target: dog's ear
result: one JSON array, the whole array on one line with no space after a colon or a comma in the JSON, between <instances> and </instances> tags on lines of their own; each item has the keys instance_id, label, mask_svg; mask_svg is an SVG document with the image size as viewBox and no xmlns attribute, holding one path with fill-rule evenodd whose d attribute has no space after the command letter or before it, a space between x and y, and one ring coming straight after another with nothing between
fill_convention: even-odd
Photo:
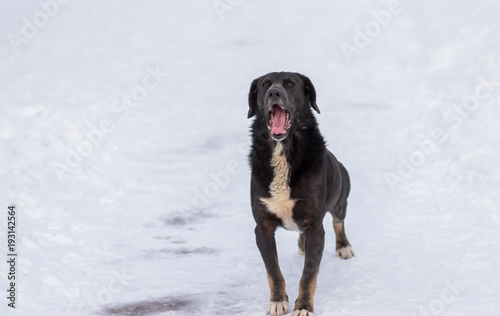
<instances>
[{"instance_id":1,"label":"dog's ear","mask_svg":"<svg viewBox=\"0 0 500 316\"><path fill-rule=\"evenodd\" d=\"M299 74L303 82L304 86L304 93L309 102L311 107L318 113L320 113L320 111L316 103L316 92L314 87L310 79L307 77L303 75Z\"/></svg>"},{"instance_id":2,"label":"dog's ear","mask_svg":"<svg viewBox=\"0 0 500 316\"><path fill-rule=\"evenodd\" d=\"M249 105L249 109L248 113L247 118L250 118L254 116L257 112L257 96L258 92L257 87L260 77L252 81L249 93L248 99Z\"/></svg>"}]
</instances>

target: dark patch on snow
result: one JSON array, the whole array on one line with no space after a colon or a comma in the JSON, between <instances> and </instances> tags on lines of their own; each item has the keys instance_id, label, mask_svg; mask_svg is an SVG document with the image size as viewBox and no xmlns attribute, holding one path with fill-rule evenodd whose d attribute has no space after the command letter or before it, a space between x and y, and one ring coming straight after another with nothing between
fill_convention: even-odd
<instances>
[{"instance_id":1,"label":"dark patch on snow","mask_svg":"<svg viewBox=\"0 0 500 316\"><path fill-rule=\"evenodd\" d=\"M160 240L170 240L174 237L170 236L156 236L153 238Z\"/></svg>"},{"instance_id":2,"label":"dark patch on snow","mask_svg":"<svg viewBox=\"0 0 500 316\"><path fill-rule=\"evenodd\" d=\"M162 220L166 226L184 226L198 222L200 219L204 219L214 217L214 215L208 212L208 207L207 209L199 211L191 212L188 214L184 214L180 213L174 215L174 214L171 215L167 218Z\"/></svg>"},{"instance_id":3,"label":"dark patch on snow","mask_svg":"<svg viewBox=\"0 0 500 316\"><path fill-rule=\"evenodd\" d=\"M179 239L177 240L170 241L172 242L170 243L177 244L185 244L186 242L186 241Z\"/></svg>"},{"instance_id":4,"label":"dark patch on snow","mask_svg":"<svg viewBox=\"0 0 500 316\"><path fill-rule=\"evenodd\" d=\"M141 301L139 302L107 307L103 311L104 315L122 315L126 316L131 315L137 316L148 315L171 311L180 311L195 312L198 308L193 299L188 297L165 297L154 300Z\"/></svg>"},{"instance_id":5,"label":"dark patch on snow","mask_svg":"<svg viewBox=\"0 0 500 316\"><path fill-rule=\"evenodd\" d=\"M171 226L184 226L194 221L194 219L192 218L187 218L179 216L172 216L174 217L165 220L165 224Z\"/></svg>"},{"instance_id":6,"label":"dark patch on snow","mask_svg":"<svg viewBox=\"0 0 500 316\"><path fill-rule=\"evenodd\" d=\"M164 257L179 256L183 256L197 254L213 254L217 252L215 249L204 247L200 247L202 248L190 248L168 249L163 249L156 251L149 251L146 255L146 257Z\"/></svg>"},{"instance_id":7,"label":"dark patch on snow","mask_svg":"<svg viewBox=\"0 0 500 316\"><path fill-rule=\"evenodd\" d=\"M185 248L179 249L175 251L175 254L183 255L194 254L211 254L216 252L215 249L205 247L201 247L203 248L189 249Z\"/></svg>"},{"instance_id":8,"label":"dark patch on snow","mask_svg":"<svg viewBox=\"0 0 500 316\"><path fill-rule=\"evenodd\" d=\"M185 244L186 242L178 237L168 236L156 236L155 239L159 240L163 240L170 241L170 243L175 244Z\"/></svg>"}]
</instances>

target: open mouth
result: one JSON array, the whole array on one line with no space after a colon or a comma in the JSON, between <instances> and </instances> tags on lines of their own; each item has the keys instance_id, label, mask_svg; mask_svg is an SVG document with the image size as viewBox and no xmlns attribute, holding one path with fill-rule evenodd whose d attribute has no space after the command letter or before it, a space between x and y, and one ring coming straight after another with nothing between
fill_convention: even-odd
<instances>
[{"instance_id":1,"label":"open mouth","mask_svg":"<svg viewBox=\"0 0 500 316\"><path fill-rule=\"evenodd\" d=\"M286 135L291 126L290 119L290 112L286 110L281 108L278 104L273 104L271 111L269 113L269 120L268 127L272 135L277 136L282 136Z\"/></svg>"}]
</instances>

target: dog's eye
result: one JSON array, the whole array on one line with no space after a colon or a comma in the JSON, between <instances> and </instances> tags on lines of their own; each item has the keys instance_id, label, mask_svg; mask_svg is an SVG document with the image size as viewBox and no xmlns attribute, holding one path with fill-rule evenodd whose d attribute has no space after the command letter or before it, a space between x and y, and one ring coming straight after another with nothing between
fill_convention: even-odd
<instances>
[{"instance_id":1,"label":"dog's eye","mask_svg":"<svg viewBox=\"0 0 500 316\"><path fill-rule=\"evenodd\" d=\"M267 87L270 85L266 82L262 84L262 86L267 88Z\"/></svg>"},{"instance_id":2,"label":"dog's eye","mask_svg":"<svg viewBox=\"0 0 500 316\"><path fill-rule=\"evenodd\" d=\"M288 82L287 85L288 87L292 87L294 85L293 82Z\"/></svg>"}]
</instances>

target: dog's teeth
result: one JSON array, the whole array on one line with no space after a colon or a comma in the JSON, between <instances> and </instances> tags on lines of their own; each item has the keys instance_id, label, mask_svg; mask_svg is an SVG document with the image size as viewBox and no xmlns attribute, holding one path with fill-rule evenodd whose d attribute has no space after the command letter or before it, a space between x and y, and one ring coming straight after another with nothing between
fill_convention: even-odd
<instances>
[{"instance_id":1,"label":"dog's teeth","mask_svg":"<svg viewBox=\"0 0 500 316\"><path fill-rule=\"evenodd\" d=\"M289 120L290 114L288 111L286 116L287 120Z\"/></svg>"}]
</instances>

